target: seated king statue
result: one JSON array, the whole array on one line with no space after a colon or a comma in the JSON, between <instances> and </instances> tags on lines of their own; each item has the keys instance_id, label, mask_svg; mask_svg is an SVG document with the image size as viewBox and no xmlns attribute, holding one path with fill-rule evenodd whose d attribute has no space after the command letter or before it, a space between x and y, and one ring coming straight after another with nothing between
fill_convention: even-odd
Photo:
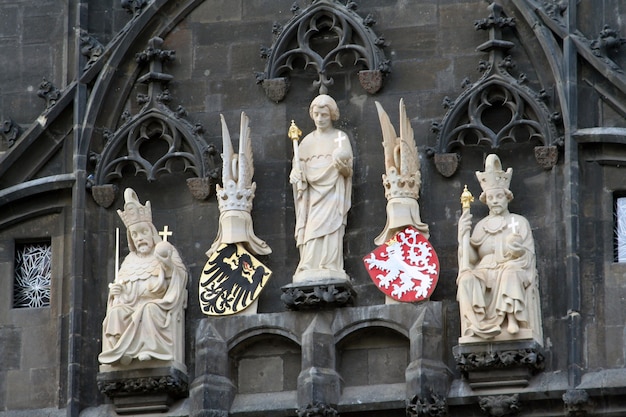
<instances>
[{"instance_id":1,"label":"seated king statue","mask_svg":"<svg viewBox=\"0 0 626 417\"><path fill-rule=\"evenodd\" d=\"M480 201L488 206L489 214L477 223L470 237L472 218L468 205L464 209L458 223L459 254L459 272L457 280L457 299L459 303L461 324L460 344L492 341L533 340L542 345L542 329L534 241L530 225L523 216L509 212L508 204L514 198L509 186L512 175L512 167L505 172L497 155L491 154L486 157L485 172L475 172L482 189Z\"/></svg>"},{"instance_id":2,"label":"seated king statue","mask_svg":"<svg viewBox=\"0 0 626 417\"><path fill-rule=\"evenodd\" d=\"M177 250L169 242L162 240L152 222L151 206L149 200L144 206L140 203L134 190L127 188L124 193L125 202L123 211L117 210L127 229L127 236L130 252L123 261L113 283L109 284L109 291L106 316L103 323L102 351L98 358L101 365L110 365L114 370L135 367L175 366L186 372L184 361L184 311L187 301L187 289L188 273Z\"/></svg>"}]
</instances>

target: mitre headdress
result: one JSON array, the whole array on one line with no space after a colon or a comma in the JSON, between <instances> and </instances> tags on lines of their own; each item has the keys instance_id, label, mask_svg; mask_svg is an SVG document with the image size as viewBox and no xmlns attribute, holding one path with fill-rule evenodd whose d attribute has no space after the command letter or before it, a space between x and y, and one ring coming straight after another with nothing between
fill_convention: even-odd
<instances>
[{"instance_id":1,"label":"mitre headdress","mask_svg":"<svg viewBox=\"0 0 626 417\"><path fill-rule=\"evenodd\" d=\"M510 183L513 171L512 168L508 168L506 172L502 169L501 161L498 156L494 154L491 154L487 156L485 163L485 172L476 171L476 176L478 179L482 190L486 192L486 191L494 189L504 189L509 190Z\"/></svg>"},{"instance_id":2,"label":"mitre headdress","mask_svg":"<svg viewBox=\"0 0 626 417\"><path fill-rule=\"evenodd\" d=\"M136 223L145 222L152 223L152 217L150 200L144 205L141 204L135 191L131 188L127 188L124 193L125 204L124 205L124 211L117 210L118 214L127 228Z\"/></svg>"}]
</instances>

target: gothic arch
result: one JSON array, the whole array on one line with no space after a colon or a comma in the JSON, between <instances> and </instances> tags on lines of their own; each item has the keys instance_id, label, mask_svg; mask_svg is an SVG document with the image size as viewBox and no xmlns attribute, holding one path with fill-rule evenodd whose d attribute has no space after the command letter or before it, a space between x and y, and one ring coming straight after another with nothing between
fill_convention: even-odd
<instances>
[{"instance_id":1,"label":"gothic arch","mask_svg":"<svg viewBox=\"0 0 626 417\"><path fill-rule=\"evenodd\" d=\"M508 51L516 45L512 42L503 39L503 32L516 26L515 19L504 15L502 7L496 1L488 7L490 14L487 18L475 22L476 29L489 31L490 39L478 47L477 50L489 53L489 60L479 62L479 69L484 73L476 83L466 82L466 90L455 100L446 99L443 106L448 109L441 123L433 125L433 130L437 132L437 145L434 153L435 165L440 174L446 177L452 176L458 167L459 155L455 152L467 146L475 146L484 147L490 153L507 143L518 143L527 142L535 145L535 158L544 169L551 169L558 161L558 148L562 141L557 127L561 125L562 114L549 107L548 102L550 98L544 87L541 91L535 91L527 85L527 75L523 73L512 75L516 65Z\"/></svg>"},{"instance_id":2,"label":"gothic arch","mask_svg":"<svg viewBox=\"0 0 626 417\"><path fill-rule=\"evenodd\" d=\"M333 78L329 75L337 67L342 68L349 55L352 60L351 65L356 68L363 68L359 72L359 79L362 87L370 94L374 94L382 87L383 77L390 72L390 67L383 51L384 39L376 35L370 27L376 22L371 15L363 18L355 12L356 3L352 1L344 5L335 0L316 0L307 8L301 11L297 5L292 6L293 18L283 27L274 25L275 40L270 48L262 48L262 57L267 59L265 72L257 75L258 82L264 87L266 93L271 100L278 102L284 98L289 88L288 74L301 62L304 69L312 68L317 74L318 79L313 81L313 85L319 88L319 94L328 93L328 86L333 85ZM324 41L325 45L316 44L317 36L325 33L329 35Z\"/></svg>"},{"instance_id":3,"label":"gothic arch","mask_svg":"<svg viewBox=\"0 0 626 417\"><path fill-rule=\"evenodd\" d=\"M80 79L81 83L91 87L81 128L81 140L79 153L84 156L86 166L87 157L97 138L102 136L101 130L103 126L114 131L122 114L125 104L128 99L141 71L142 63L135 60L135 55L145 48L149 40L157 37L164 38L177 24L203 2L199 0L190 0L174 3L163 0L156 0L143 8L136 11L133 17L122 31L111 40L98 60L85 69ZM113 109L105 113L104 108Z\"/></svg>"}]
</instances>

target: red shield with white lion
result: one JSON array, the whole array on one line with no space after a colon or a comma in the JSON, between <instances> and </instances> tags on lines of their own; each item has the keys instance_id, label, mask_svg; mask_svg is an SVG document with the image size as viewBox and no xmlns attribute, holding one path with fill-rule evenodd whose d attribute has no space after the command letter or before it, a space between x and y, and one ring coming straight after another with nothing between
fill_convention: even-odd
<instances>
[{"instance_id":1,"label":"red shield with white lion","mask_svg":"<svg viewBox=\"0 0 626 417\"><path fill-rule=\"evenodd\" d=\"M363 261L370 276L379 289L387 295L396 300L404 302L414 302L426 300L430 297L436 286L439 274L439 261L436 253L429 241L416 229L410 226L396 234L388 241L364 257Z\"/></svg>"}]
</instances>

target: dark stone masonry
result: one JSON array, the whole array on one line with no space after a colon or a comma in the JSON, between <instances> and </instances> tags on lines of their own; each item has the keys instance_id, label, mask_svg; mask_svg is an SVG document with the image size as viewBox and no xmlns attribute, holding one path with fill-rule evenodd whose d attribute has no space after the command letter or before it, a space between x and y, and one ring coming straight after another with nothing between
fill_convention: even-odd
<instances>
[{"instance_id":1,"label":"dark stone masonry","mask_svg":"<svg viewBox=\"0 0 626 417\"><path fill-rule=\"evenodd\" d=\"M621 0L108 0L30 1L0 0L0 363L0 417L102 417L119 415L213 417L389 417L620 416L626 413L626 141L626 3ZM473 225L487 214L475 172L483 170L487 154L497 154L505 168L513 168L510 209L529 221L535 243L543 338L459 344L461 322L457 299L459 198L465 184L474 193ZM120 257L128 255L125 228L116 211L124 207L124 190L129 187L152 206L152 219L158 231L167 227L189 273L183 367L134 368L121 372L104 372L98 364L109 285L115 279L116 228L121 228ZM309 102L322 92L335 98L341 114L334 126L346 133L354 154L350 210L344 236L344 269L350 279L302 285L291 282L299 257L294 238L296 210L290 176L294 148L287 134L292 119L307 134L315 128L309 114ZM387 201L381 177L385 172L383 137L375 102L380 102L397 130L402 98L418 150L421 178L419 210L440 265L437 287L428 300L412 303L388 299L369 276L362 259L377 247L373 241L385 226ZM272 253L257 258L273 272L254 305L258 312L208 317L199 306L199 282L220 224L216 188L222 180L222 114L236 144L242 110L249 116L256 188L251 214L256 235L271 247ZM20 251L29 245L51 247L50 259L28 258L22 280L16 279ZM32 306L15 306L14 295L19 287ZM32 269L35 260L45 262L48 275Z\"/></svg>"}]
</instances>

